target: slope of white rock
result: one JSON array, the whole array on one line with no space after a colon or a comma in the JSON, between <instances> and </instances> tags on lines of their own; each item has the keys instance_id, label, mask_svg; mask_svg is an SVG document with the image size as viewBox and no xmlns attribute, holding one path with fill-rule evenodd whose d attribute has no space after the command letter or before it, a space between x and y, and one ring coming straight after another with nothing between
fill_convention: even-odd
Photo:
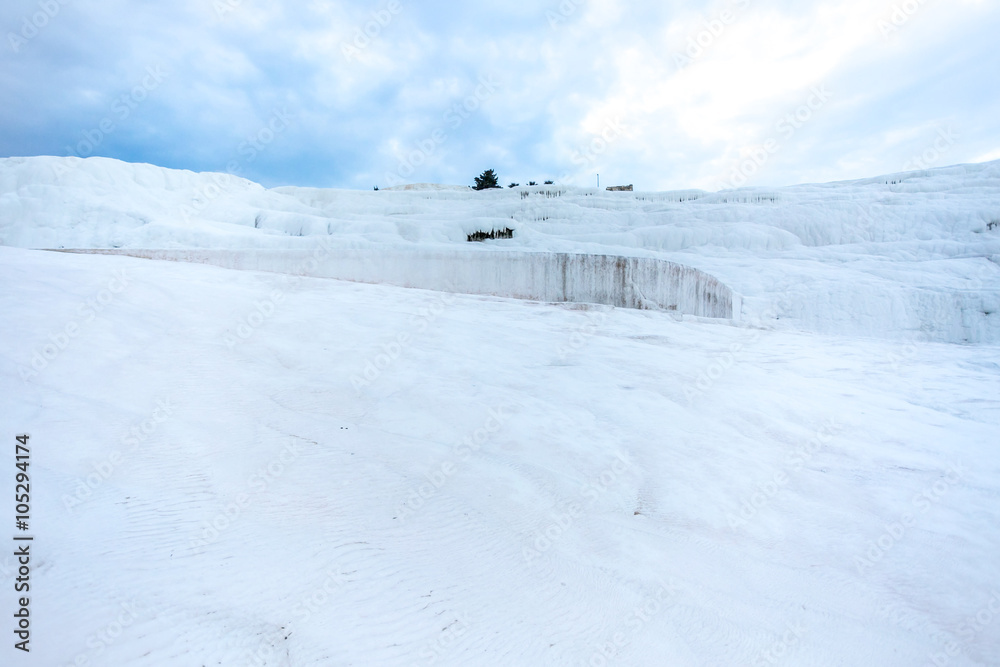
<instances>
[{"instance_id":1,"label":"slope of white rock","mask_svg":"<svg viewBox=\"0 0 1000 667\"><path fill-rule=\"evenodd\" d=\"M31 434L32 653L16 661L34 667L454 665L648 666L771 665L826 667L849 665L986 667L1000 663L1000 523L996 521L1000 368L996 346L897 343L677 318L666 312L508 300L133 258L0 248L0 393L10 457L15 433ZM11 548L0 555L0 589L11 592L19 566ZM14 491L12 458L0 470L0 488ZM9 634L13 611L9 594L3 601Z\"/></svg>"},{"instance_id":2,"label":"slope of white rock","mask_svg":"<svg viewBox=\"0 0 1000 667\"><path fill-rule=\"evenodd\" d=\"M361 192L285 187L271 190L225 174L197 174L95 158L12 158L0 160L0 244L30 248L225 249L282 249L312 251L319 242L341 249L415 250L457 255L468 250L468 234L513 227L514 239L486 242L487 248L655 258L702 270L739 295L743 319L766 318L775 326L818 332L961 343L1000 342L1000 224L1000 176L1000 162L950 167L843 183L718 192L612 193L554 186L476 192L451 186L400 191Z\"/></svg>"},{"instance_id":3,"label":"slope of white rock","mask_svg":"<svg viewBox=\"0 0 1000 667\"><path fill-rule=\"evenodd\" d=\"M13 158L0 161L0 412L11 457L16 433L30 433L31 543L31 654L4 652L30 667L344 667L352 665L785 666L987 667L1000 664L1000 449L1000 335L998 331L1000 162L845 183L728 192L612 193L554 187L482 192L444 186L373 192L261 187L248 181L99 159ZM11 643L13 586L22 566L6 548L0 555L0 599ZM514 238L469 244L469 233L508 228ZM0 467L0 489L15 490L12 458Z\"/></svg>"}]
</instances>

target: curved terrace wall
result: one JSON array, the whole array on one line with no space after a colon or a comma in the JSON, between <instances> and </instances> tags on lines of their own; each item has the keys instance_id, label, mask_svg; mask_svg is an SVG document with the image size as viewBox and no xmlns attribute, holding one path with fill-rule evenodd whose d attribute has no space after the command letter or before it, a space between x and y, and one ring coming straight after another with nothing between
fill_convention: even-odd
<instances>
[{"instance_id":1,"label":"curved terrace wall","mask_svg":"<svg viewBox=\"0 0 1000 667\"><path fill-rule=\"evenodd\" d=\"M208 264L230 269L263 271L452 292L554 302L595 303L627 308L663 310L710 318L739 319L741 300L731 289L712 276L694 268L658 259L601 255L481 250L457 251L435 250L349 250L321 247L314 251L276 250L153 249L63 250L75 253L120 255L150 259Z\"/></svg>"}]
</instances>

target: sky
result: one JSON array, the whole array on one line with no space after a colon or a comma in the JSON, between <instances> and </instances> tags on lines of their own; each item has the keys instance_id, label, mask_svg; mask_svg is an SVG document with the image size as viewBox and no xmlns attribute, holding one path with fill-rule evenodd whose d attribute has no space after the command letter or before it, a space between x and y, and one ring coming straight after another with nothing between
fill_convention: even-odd
<instances>
[{"instance_id":1,"label":"sky","mask_svg":"<svg viewBox=\"0 0 1000 667\"><path fill-rule=\"evenodd\" d=\"M484 169L495 169L503 184L551 181L580 187L633 184L639 190L718 189L842 180L1000 158L1000 4L994 0L718 0L556 0L525 4L487 0L475 3L405 0L269 2L258 0L5 0L0 10L0 156L54 155L101 156L174 168L235 173L270 187L289 185L364 189L422 182L470 185Z\"/></svg>"}]
</instances>

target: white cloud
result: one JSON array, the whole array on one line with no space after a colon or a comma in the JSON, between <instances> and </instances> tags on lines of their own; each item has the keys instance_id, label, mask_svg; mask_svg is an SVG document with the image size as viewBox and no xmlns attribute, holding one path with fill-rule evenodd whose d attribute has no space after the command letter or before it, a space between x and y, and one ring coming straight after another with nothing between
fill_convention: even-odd
<instances>
[{"instance_id":1,"label":"white cloud","mask_svg":"<svg viewBox=\"0 0 1000 667\"><path fill-rule=\"evenodd\" d=\"M745 156L776 133L776 122L805 103L813 86L827 86L834 96L755 176L755 182L781 184L825 176L848 179L903 163L920 144L920 132L947 122L963 126L963 141L947 157L970 161L1000 143L1000 91L989 85L999 64L994 41L1000 25L1000 7L978 0L928 0L887 38L878 27L900 0L850 0L794 3L783 0L745 0L638 2L570 2L577 9L553 28L546 12L560 12L560 1L531 6L492 2L470 7L401 2L402 11L373 28L389 1L314 0L301 4L225 0L234 10L219 17L213 4L193 1L176 5L68 5L62 20L15 58L1 54L6 109L0 110L0 152L50 152L93 122L90 116L154 59L172 68L169 97L149 102L148 118L158 129L130 139L128 150L111 156L134 159L162 153L166 144L177 163L190 154L192 168L219 168L203 157L228 150L240 132L277 104L294 104L301 132L283 137L285 161L262 159L255 167L261 180L369 187L368 180L440 126L443 113L473 91L480 74L502 78L503 88L450 135L448 144L413 177L420 180L450 179L481 170L488 160L516 181L567 171L588 185L598 169L612 179L646 179L641 187L712 187ZM617 118L628 128L598 153L579 158ZM18 1L0 10L0 19L13 26L31 4ZM700 39L702 49L681 69L676 57ZM367 25L371 34L361 49L354 42ZM348 59L344 45L358 48ZM76 75L67 80L68 62Z\"/></svg>"}]
</instances>

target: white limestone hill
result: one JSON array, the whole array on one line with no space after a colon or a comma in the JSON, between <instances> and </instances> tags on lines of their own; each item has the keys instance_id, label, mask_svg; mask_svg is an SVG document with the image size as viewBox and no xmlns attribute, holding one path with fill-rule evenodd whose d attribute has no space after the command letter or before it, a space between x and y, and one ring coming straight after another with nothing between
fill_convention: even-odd
<instances>
[{"instance_id":1,"label":"white limestone hill","mask_svg":"<svg viewBox=\"0 0 1000 667\"><path fill-rule=\"evenodd\" d=\"M555 185L476 192L460 186L418 185L409 190L353 191L290 187L269 189L230 175L171 170L104 159L39 157L0 159L0 244L28 248L216 249L241 252L253 249L309 250L320 240L339 249L414 250L413 276L435 271L419 254L468 251L470 233L513 228L514 238L485 243L488 249L658 258L703 271L721 281L742 299L738 320L767 319L774 326L829 333L962 343L1000 343L1000 162L956 166L839 183L744 189L711 193L699 191L615 193ZM468 292L481 293L483 285L469 285Z\"/></svg>"}]
</instances>

